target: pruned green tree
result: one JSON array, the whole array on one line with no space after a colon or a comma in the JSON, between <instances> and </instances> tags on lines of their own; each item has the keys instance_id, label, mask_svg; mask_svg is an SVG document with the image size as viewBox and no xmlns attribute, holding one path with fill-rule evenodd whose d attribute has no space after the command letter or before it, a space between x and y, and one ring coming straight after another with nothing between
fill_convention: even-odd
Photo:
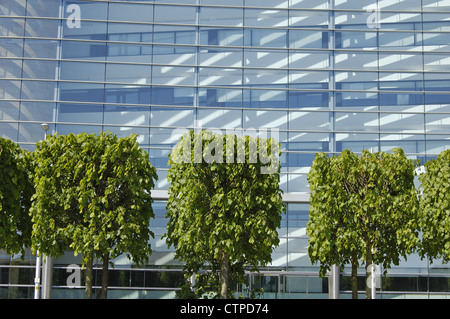
<instances>
[{"instance_id":1,"label":"pruned green tree","mask_svg":"<svg viewBox=\"0 0 450 319\"><path fill-rule=\"evenodd\" d=\"M22 149L14 142L0 137L0 239L0 249L4 249L9 254L15 254L20 253L24 254L25 248L29 247L31 243L31 219L29 215L29 210L31 203L31 197L35 191L30 173L31 162L31 153Z\"/></svg>"},{"instance_id":2,"label":"pruned green tree","mask_svg":"<svg viewBox=\"0 0 450 319\"><path fill-rule=\"evenodd\" d=\"M309 237L309 245L308 249L310 260L314 263L320 262L320 272L323 277L333 264L342 266L352 263L352 277L356 281L356 270L360 262L365 263L367 277L372 277L372 263L381 264L386 272L393 264L398 265L402 257L406 259L408 255L416 250L419 242L418 207L418 196L414 183L415 173L418 163L407 158L402 149L394 149L392 153L379 152L373 154L365 149L360 157L347 149L338 156L329 157L321 153L317 154L308 177L311 191L310 219L307 226L307 233ZM366 284L366 297L371 298L371 288ZM355 281L353 287L353 297L357 297Z\"/></svg>"},{"instance_id":3,"label":"pruned green tree","mask_svg":"<svg viewBox=\"0 0 450 319\"><path fill-rule=\"evenodd\" d=\"M49 256L59 257L67 250L73 250L75 254L83 254L83 263L86 267L86 298L92 298L92 265L94 258L103 260L102 283L102 299L107 297L108 267L110 260L124 253L138 265L145 264L152 251L149 241L154 235L149 228L150 220L153 216L151 190L157 177L155 168L150 164L148 154L140 148L134 135L120 139L110 133L102 133L98 135L82 133L78 135L73 134L48 136L46 140L37 144L35 181L36 190L31 211L33 220L33 248Z\"/></svg>"},{"instance_id":4,"label":"pruned green tree","mask_svg":"<svg viewBox=\"0 0 450 319\"><path fill-rule=\"evenodd\" d=\"M422 238L420 254L423 258L428 257L431 263L435 259L441 258L444 263L450 262L450 150L446 150L439 154L436 160L431 160L425 163L425 172L419 175L419 179L421 183L422 194L420 200L420 221L422 232Z\"/></svg>"},{"instance_id":5,"label":"pruned green tree","mask_svg":"<svg viewBox=\"0 0 450 319\"><path fill-rule=\"evenodd\" d=\"M167 245L175 247L175 257L185 262L185 273L187 277L197 274L197 292L199 296L208 291L212 291L216 297L225 298L232 296L231 282L243 282L245 269L257 271L257 267L270 263L273 250L279 243L277 228L280 228L281 214L285 210L279 185L280 153L279 142L273 139L252 138L248 136L238 137L234 134L226 135L217 134L205 130L194 134L194 130L184 135L169 156L169 166L168 179L170 183L166 217L169 218L166 237Z\"/></svg>"}]
</instances>

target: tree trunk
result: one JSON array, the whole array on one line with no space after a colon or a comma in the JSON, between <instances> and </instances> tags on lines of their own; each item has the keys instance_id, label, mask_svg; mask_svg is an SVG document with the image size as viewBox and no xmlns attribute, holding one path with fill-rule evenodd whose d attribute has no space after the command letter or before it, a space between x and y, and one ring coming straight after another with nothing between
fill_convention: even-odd
<instances>
[{"instance_id":1,"label":"tree trunk","mask_svg":"<svg viewBox=\"0 0 450 319\"><path fill-rule=\"evenodd\" d=\"M107 253L103 255L103 259L102 276L102 282L101 295L101 299L107 299L108 280L109 270L108 272L109 260L109 253L108 255Z\"/></svg>"},{"instance_id":2,"label":"tree trunk","mask_svg":"<svg viewBox=\"0 0 450 319\"><path fill-rule=\"evenodd\" d=\"M222 262L220 275L221 289L220 295L220 299L227 299L228 288L229 274L229 264L228 257L226 253L222 253Z\"/></svg>"},{"instance_id":3,"label":"tree trunk","mask_svg":"<svg viewBox=\"0 0 450 319\"><path fill-rule=\"evenodd\" d=\"M356 256L352 256L351 260L352 266L352 271L351 275L352 279L352 299L358 299L358 290L357 275L358 261Z\"/></svg>"},{"instance_id":4,"label":"tree trunk","mask_svg":"<svg viewBox=\"0 0 450 319\"><path fill-rule=\"evenodd\" d=\"M86 263L86 267L85 282L86 280L85 287L85 299L92 299L92 290L93 270L93 252L91 252L88 257L88 259Z\"/></svg>"},{"instance_id":5,"label":"tree trunk","mask_svg":"<svg viewBox=\"0 0 450 319\"><path fill-rule=\"evenodd\" d=\"M372 262L373 262L372 255L371 247L367 246L366 251L366 299L372 299L372 285L371 287L372 281L372 277L373 273Z\"/></svg>"}]
</instances>

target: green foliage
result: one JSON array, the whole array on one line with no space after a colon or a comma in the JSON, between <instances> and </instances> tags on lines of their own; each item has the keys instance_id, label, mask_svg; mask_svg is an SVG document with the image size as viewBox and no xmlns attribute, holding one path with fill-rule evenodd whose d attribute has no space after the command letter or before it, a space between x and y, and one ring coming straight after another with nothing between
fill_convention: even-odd
<instances>
[{"instance_id":1,"label":"green foliage","mask_svg":"<svg viewBox=\"0 0 450 319\"><path fill-rule=\"evenodd\" d=\"M29 176L29 168L31 165L31 153L22 149L11 140L0 138L0 240L0 249L4 249L9 254L24 253L25 248L30 246L31 230L31 219L29 216L30 201L34 191L31 174Z\"/></svg>"},{"instance_id":2,"label":"green foliage","mask_svg":"<svg viewBox=\"0 0 450 319\"><path fill-rule=\"evenodd\" d=\"M309 257L314 264L320 262L320 273L323 277L333 264L346 265L354 258L358 260L372 261L377 264L382 264L386 271L393 264L398 264L401 256L405 258L417 248L419 242L418 231L418 200L414 182L415 171L417 163L406 158L402 149L396 149L391 153L380 152L372 154L365 149L360 157L346 149L337 157L327 157L322 153L317 154L307 178L311 189L310 218L307 225L307 234L309 238Z\"/></svg>"},{"instance_id":3,"label":"green foliage","mask_svg":"<svg viewBox=\"0 0 450 319\"><path fill-rule=\"evenodd\" d=\"M156 171L149 162L148 154L141 149L136 141L136 136L118 139L115 135L104 133L98 135L82 133L78 135L70 134L66 136L60 135L48 136L46 140L38 143L35 156L36 160L35 175L36 193L33 198L31 212L33 223L33 249L50 256L60 257L67 249L83 255L83 262L88 262L89 255L101 259L105 254L113 258L125 253L138 264L145 264L151 251L149 240L153 234L149 229L150 218L153 218L151 191L157 178Z\"/></svg>"},{"instance_id":4,"label":"green foliage","mask_svg":"<svg viewBox=\"0 0 450 319\"><path fill-rule=\"evenodd\" d=\"M279 186L279 143L272 139L265 140L253 138L248 136L238 137L232 134L226 136L204 131L196 133L192 131L183 136L169 156L169 166L168 179L170 183L166 217L169 218L166 237L167 245L176 247L175 256L184 261L187 278L205 268L213 272L203 274L198 280L197 290L200 295L206 290L214 291L219 294L220 274L225 261L229 266L230 279L242 283L246 266L256 271L258 266L270 263L272 251L279 243L277 230L280 226L281 214L285 210ZM258 159L253 152L260 154Z\"/></svg>"},{"instance_id":5,"label":"green foliage","mask_svg":"<svg viewBox=\"0 0 450 319\"><path fill-rule=\"evenodd\" d=\"M441 258L445 262L450 261L450 150L446 150L439 155L436 160L431 160L425 163L425 172L418 177L421 182L422 194L420 202L421 218L420 222L423 234L422 239L422 245L420 253L422 257L428 256L431 262L437 258Z\"/></svg>"}]
</instances>

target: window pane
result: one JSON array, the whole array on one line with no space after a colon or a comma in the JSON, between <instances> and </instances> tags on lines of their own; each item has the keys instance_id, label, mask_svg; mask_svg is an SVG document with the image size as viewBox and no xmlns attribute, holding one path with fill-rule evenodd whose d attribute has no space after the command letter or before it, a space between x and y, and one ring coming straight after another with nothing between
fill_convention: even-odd
<instances>
[{"instance_id":1,"label":"window pane","mask_svg":"<svg viewBox=\"0 0 450 319\"><path fill-rule=\"evenodd\" d=\"M153 5L139 4L114 3L113 3L109 3L109 14L108 19L111 20L123 21L146 22L152 22L153 18Z\"/></svg>"},{"instance_id":2,"label":"window pane","mask_svg":"<svg viewBox=\"0 0 450 319\"><path fill-rule=\"evenodd\" d=\"M91 102L104 102L104 84L79 83L64 82L60 84L61 89L60 90L61 100L66 101Z\"/></svg>"},{"instance_id":3,"label":"window pane","mask_svg":"<svg viewBox=\"0 0 450 319\"><path fill-rule=\"evenodd\" d=\"M27 11L27 16L42 17L59 17L59 0L29 0L26 7ZM18 1L16 0L12 3L17 3ZM10 6L9 4L8 7Z\"/></svg>"},{"instance_id":4,"label":"window pane","mask_svg":"<svg viewBox=\"0 0 450 319\"><path fill-rule=\"evenodd\" d=\"M288 82L288 74L287 70L281 70L259 69L244 69L244 76L245 84L248 85L262 87L274 87L272 86L286 87Z\"/></svg>"},{"instance_id":5,"label":"window pane","mask_svg":"<svg viewBox=\"0 0 450 319\"><path fill-rule=\"evenodd\" d=\"M378 152L379 148L378 144L379 136L378 134L369 134L347 133L344 134L338 133L336 135L336 151L341 152L346 149L355 152L362 152L363 149L370 150L372 147L374 152Z\"/></svg>"},{"instance_id":6,"label":"window pane","mask_svg":"<svg viewBox=\"0 0 450 319\"><path fill-rule=\"evenodd\" d=\"M21 120L30 121L40 121L45 122L43 121L52 122L53 120L53 114L56 109L56 103L51 103L29 102L22 102L20 109L20 116Z\"/></svg>"},{"instance_id":7,"label":"window pane","mask_svg":"<svg viewBox=\"0 0 450 319\"><path fill-rule=\"evenodd\" d=\"M289 30L289 48L328 48L328 31L316 31L294 30Z\"/></svg>"},{"instance_id":8,"label":"window pane","mask_svg":"<svg viewBox=\"0 0 450 319\"><path fill-rule=\"evenodd\" d=\"M386 131L408 133L424 133L424 118L423 114L404 114L400 113L396 114L388 113L390 114L386 114L380 113L380 131Z\"/></svg>"},{"instance_id":9,"label":"window pane","mask_svg":"<svg viewBox=\"0 0 450 319\"><path fill-rule=\"evenodd\" d=\"M2 38L4 39L0 39L0 55L3 57L21 57L23 52L23 40L21 39L8 39ZM25 54L27 54L27 50L25 50Z\"/></svg>"},{"instance_id":10,"label":"window pane","mask_svg":"<svg viewBox=\"0 0 450 319\"><path fill-rule=\"evenodd\" d=\"M265 111L259 110L255 111L249 110L244 110L244 128L270 128L287 129L287 111Z\"/></svg>"},{"instance_id":11,"label":"window pane","mask_svg":"<svg viewBox=\"0 0 450 319\"><path fill-rule=\"evenodd\" d=\"M104 73L105 67L104 63L75 62L61 61L61 73L60 78L63 80L91 81L104 81Z\"/></svg>"},{"instance_id":12,"label":"window pane","mask_svg":"<svg viewBox=\"0 0 450 319\"><path fill-rule=\"evenodd\" d=\"M23 60L23 69L22 78L49 79L55 79L57 75L56 73L57 67L57 61L53 61L31 60Z\"/></svg>"},{"instance_id":13,"label":"window pane","mask_svg":"<svg viewBox=\"0 0 450 319\"><path fill-rule=\"evenodd\" d=\"M27 19L25 31L25 37L44 37L57 38L58 34L58 30L59 22L58 20L36 19Z\"/></svg>"},{"instance_id":14,"label":"window pane","mask_svg":"<svg viewBox=\"0 0 450 319\"><path fill-rule=\"evenodd\" d=\"M150 108L148 107L115 106L111 105L105 105L104 122L106 124L118 124L126 126L129 125L149 125L149 118Z\"/></svg>"},{"instance_id":15,"label":"window pane","mask_svg":"<svg viewBox=\"0 0 450 319\"><path fill-rule=\"evenodd\" d=\"M195 44L195 40L196 34L194 27L176 26L172 26L154 25L153 42L156 43L179 44Z\"/></svg>"},{"instance_id":16,"label":"window pane","mask_svg":"<svg viewBox=\"0 0 450 319\"><path fill-rule=\"evenodd\" d=\"M200 48L199 61L200 65L205 66L217 66L234 67L238 67L242 66L242 50L238 49L226 49L204 48Z\"/></svg>"},{"instance_id":17,"label":"window pane","mask_svg":"<svg viewBox=\"0 0 450 319\"><path fill-rule=\"evenodd\" d=\"M151 63L152 45L125 44L113 43L108 43L107 50L108 54L107 61L125 62L144 63Z\"/></svg>"},{"instance_id":18,"label":"window pane","mask_svg":"<svg viewBox=\"0 0 450 319\"><path fill-rule=\"evenodd\" d=\"M200 28L200 44L205 45L233 46L243 46L243 38L244 38L242 29L227 29L209 28L203 27L205 28Z\"/></svg>"},{"instance_id":19,"label":"window pane","mask_svg":"<svg viewBox=\"0 0 450 319\"><path fill-rule=\"evenodd\" d=\"M242 107L242 90L215 88L199 88L199 106L229 107Z\"/></svg>"},{"instance_id":20,"label":"window pane","mask_svg":"<svg viewBox=\"0 0 450 319\"><path fill-rule=\"evenodd\" d=\"M244 22L246 26L265 27L284 27L288 25L288 10L279 10L257 9L245 9L245 22ZM273 3L269 6L274 8Z\"/></svg>"},{"instance_id":21,"label":"window pane","mask_svg":"<svg viewBox=\"0 0 450 319\"><path fill-rule=\"evenodd\" d=\"M0 101L0 120L18 120L19 116L19 102ZM25 103L23 101L22 106L22 110ZM25 120L27 119L25 116Z\"/></svg>"},{"instance_id":22,"label":"window pane","mask_svg":"<svg viewBox=\"0 0 450 319\"><path fill-rule=\"evenodd\" d=\"M422 54L406 53L394 54L396 53L380 53L379 62L379 66L380 70L409 70L416 71L414 70L420 71L422 70L423 60Z\"/></svg>"},{"instance_id":23,"label":"window pane","mask_svg":"<svg viewBox=\"0 0 450 319\"><path fill-rule=\"evenodd\" d=\"M153 49L153 63L161 64L180 65L191 65L195 64L195 55L196 49L193 47L185 47L157 46L155 45Z\"/></svg>"},{"instance_id":24,"label":"window pane","mask_svg":"<svg viewBox=\"0 0 450 319\"><path fill-rule=\"evenodd\" d=\"M200 10L200 24L210 25L225 26L241 26L243 25L242 21L243 17L243 9L233 8L219 8L201 7Z\"/></svg>"},{"instance_id":25,"label":"window pane","mask_svg":"<svg viewBox=\"0 0 450 319\"><path fill-rule=\"evenodd\" d=\"M104 60L106 55L106 43L85 42L67 41L62 41L62 58L67 59L77 58L81 58L84 60L94 60L98 61L100 60ZM53 47L49 47L46 52L49 52L49 50L53 50ZM37 51L40 47L40 46L36 48ZM56 53L56 43L55 45L55 51Z\"/></svg>"},{"instance_id":26,"label":"window pane","mask_svg":"<svg viewBox=\"0 0 450 319\"><path fill-rule=\"evenodd\" d=\"M59 103L58 108L58 122L85 123L102 123L103 117L103 105L95 105L73 104Z\"/></svg>"},{"instance_id":27,"label":"window pane","mask_svg":"<svg viewBox=\"0 0 450 319\"><path fill-rule=\"evenodd\" d=\"M400 147L407 153L424 153L425 149L425 140L424 135L419 135L397 134L381 134L380 139L381 151L389 152L393 150L392 149Z\"/></svg>"},{"instance_id":28,"label":"window pane","mask_svg":"<svg viewBox=\"0 0 450 319\"><path fill-rule=\"evenodd\" d=\"M110 41L127 42L152 42L152 26L145 24L138 24L116 23L108 23L108 38Z\"/></svg>"},{"instance_id":29,"label":"window pane","mask_svg":"<svg viewBox=\"0 0 450 319\"><path fill-rule=\"evenodd\" d=\"M217 85L222 86L233 86L242 84L242 69L233 69L219 68L221 69L213 68L200 68L199 77L200 85L205 86L213 86Z\"/></svg>"},{"instance_id":30,"label":"window pane","mask_svg":"<svg viewBox=\"0 0 450 319\"><path fill-rule=\"evenodd\" d=\"M45 58L57 58L56 53L57 55L57 41L50 40L30 39L26 39L24 46L24 57ZM11 49L11 46L7 46L9 54L16 51ZM7 44L13 45L14 43L11 39ZM63 49L63 58L66 57L64 53L67 53L67 49L65 52ZM0 39L0 47L4 46L3 45ZM62 41L62 46L64 49L64 41ZM2 56L7 56L6 54Z\"/></svg>"},{"instance_id":31,"label":"window pane","mask_svg":"<svg viewBox=\"0 0 450 319\"><path fill-rule=\"evenodd\" d=\"M108 19L107 18L108 9L107 11L108 3L95 2L77 1L66 1L64 11L64 17L67 18L71 15L73 11L67 11L67 7L72 4L76 4L80 7L80 11L82 15L82 19L104 20Z\"/></svg>"},{"instance_id":32,"label":"window pane","mask_svg":"<svg viewBox=\"0 0 450 319\"><path fill-rule=\"evenodd\" d=\"M149 86L144 86L122 85L106 85L105 90L106 103L116 103L139 104L144 104L148 105L150 102L150 92L151 90Z\"/></svg>"},{"instance_id":33,"label":"window pane","mask_svg":"<svg viewBox=\"0 0 450 319\"><path fill-rule=\"evenodd\" d=\"M300 51L296 52L291 50L289 53L289 67L292 68L320 69L329 68L330 64L329 65L330 58L328 52L324 52L314 51L310 52L306 51Z\"/></svg>"},{"instance_id":34,"label":"window pane","mask_svg":"<svg viewBox=\"0 0 450 319\"><path fill-rule=\"evenodd\" d=\"M4 59L0 60L0 77L3 78L21 78L22 72L22 60L15 60Z\"/></svg>"},{"instance_id":35,"label":"window pane","mask_svg":"<svg viewBox=\"0 0 450 319\"><path fill-rule=\"evenodd\" d=\"M48 100L53 101L55 98L56 86L56 82L31 81L23 81L21 90L22 92L21 97L22 99L43 100Z\"/></svg>"},{"instance_id":36,"label":"window pane","mask_svg":"<svg viewBox=\"0 0 450 319\"><path fill-rule=\"evenodd\" d=\"M320 130L329 131L329 112L301 112L289 111L289 129L298 130Z\"/></svg>"},{"instance_id":37,"label":"window pane","mask_svg":"<svg viewBox=\"0 0 450 319\"><path fill-rule=\"evenodd\" d=\"M367 113L369 112L361 113L355 113L357 112L349 113L342 113L340 112L335 114L335 126L336 130L345 131L378 131L378 113Z\"/></svg>"},{"instance_id":38,"label":"window pane","mask_svg":"<svg viewBox=\"0 0 450 319\"><path fill-rule=\"evenodd\" d=\"M195 77L194 68L190 67L161 66L153 66L152 71L152 84L175 85L193 85L195 82Z\"/></svg>"},{"instance_id":39,"label":"window pane","mask_svg":"<svg viewBox=\"0 0 450 319\"><path fill-rule=\"evenodd\" d=\"M286 95L286 91L280 90L250 90L246 89L244 92L244 107L269 108L287 108Z\"/></svg>"},{"instance_id":40,"label":"window pane","mask_svg":"<svg viewBox=\"0 0 450 319\"><path fill-rule=\"evenodd\" d=\"M345 52L343 53L337 53L335 56L335 65L336 69L347 69L354 70L352 69L373 70L378 70L378 57L377 53L367 52ZM389 61L391 58L391 54L385 57ZM380 65L383 63L380 57ZM385 61L384 64L387 65L388 61ZM387 66L384 67L387 68Z\"/></svg>"},{"instance_id":41,"label":"window pane","mask_svg":"<svg viewBox=\"0 0 450 319\"><path fill-rule=\"evenodd\" d=\"M181 88L159 87L153 86L152 89L151 100L151 104L158 105L169 105L188 106L192 106L194 99L194 88Z\"/></svg>"},{"instance_id":42,"label":"window pane","mask_svg":"<svg viewBox=\"0 0 450 319\"><path fill-rule=\"evenodd\" d=\"M317 28L319 26L325 27L328 26L328 19L329 19L327 11L315 11L289 10L289 27L313 28ZM311 7L311 0L291 0L291 7L294 8L300 7L309 8ZM322 5L328 7L328 0L317 0L313 2L314 7L318 9Z\"/></svg>"},{"instance_id":43,"label":"window pane","mask_svg":"<svg viewBox=\"0 0 450 319\"><path fill-rule=\"evenodd\" d=\"M283 30L277 30L255 29L244 29L244 40L246 46L265 47L276 47L283 48L287 47L287 31Z\"/></svg>"},{"instance_id":44,"label":"window pane","mask_svg":"<svg viewBox=\"0 0 450 319\"><path fill-rule=\"evenodd\" d=\"M168 127L192 127L194 119L194 110L190 109L170 108L157 108L153 107L151 111L151 126Z\"/></svg>"},{"instance_id":45,"label":"window pane","mask_svg":"<svg viewBox=\"0 0 450 319\"><path fill-rule=\"evenodd\" d=\"M85 23L81 22L82 27L78 28L69 28L66 23L62 23L63 29L63 38L73 39L96 40L107 40L106 32L107 34L107 23L103 22L93 22Z\"/></svg>"},{"instance_id":46,"label":"window pane","mask_svg":"<svg viewBox=\"0 0 450 319\"><path fill-rule=\"evenodd\" d=\"M3 99L19 99L20 97L20 81L13 81L0 79L0 98Z\"/></svg>"},{"instance_id":47,"label":"window pane","mask_svg":"<svg viewBox=\"0 0 450 319\"><path fill-rule=\"evenodd\" d=\"M106 64L106 77L105 81L108 82L134 83L145 84L150 83L151 71L150 65L141 65L119 64Z\"/></svg>"},{"instance_id":48,"label":"window pane","mask_svg":"<svg viewBox=\"0 0 450 319\"><path fill-rule=\"evenodd\" d=\"M170 6L165 6L155 5L155 22L161 23L178 24L196 24L196 7Z\"/></svg>"},{"instance_id":49,"label":"window pane","mask_svg":"<svg viewBox=\"0 0 450 319\"><path fill-rule=\"evenodd\" d=\"M425 53L424 56L424 65L425 71L450 71L450 58L448 54L435 54Z\"/></svg>"},{"instance_id":50,"label":"window pane","mask_svg":"<svg viewBox=\"0 0 450 319\"><path fill-rule=\"evenodd\" d=\"M336 42L336 48L364 48L377 47L377 32L361 32L343 31L341 32L336 32L335 40Z\"/></svg>"},{"instance_id":51,"label":"window pane","mask_svg":"<svg viewBox=\"0 0 450 319\"><path fill-rule=\"evenodd\" d=\"M287 51L281 50L272 51L268 50L244 50L245 57L244 58L245 62L245 66L251 67L268 68L287 68L288 64L288 56Z\"/></svg>"},{"instance_id":52,"label":"window pane","mask_svg":"<svg viewBox=\"0 0 450 319\"><path fill-rule=\"evenodd\" d=\"M242 128L242 110L231 110L209 109L198 109L198 120L201 121L202 128L217 128L221 129L232 128Z\"/></svg>"}]
</instances>

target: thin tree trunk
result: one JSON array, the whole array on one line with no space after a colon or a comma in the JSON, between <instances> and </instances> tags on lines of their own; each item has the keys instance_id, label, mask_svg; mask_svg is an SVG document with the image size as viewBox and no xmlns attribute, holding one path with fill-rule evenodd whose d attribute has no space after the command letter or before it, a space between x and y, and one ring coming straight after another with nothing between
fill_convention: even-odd
<instances>
[{"instance_id":1,"label":"thin tree trunk","mask_svg":"<svg viewBox=\"0 0 450 319\"><path fill-rule=\"evenodd\" d=\"M366 299L372 299L372 291L371 287L372 277L372 261L373 263L371 247L368 246L366 249Z\"/></svg>"},{"instance_id":2,"label":"thin tree trunk","mask_svg":"<svg viewBox=\"0 0 450 319\"><path fill-rule=\"evenodd\" d=\"M101 299L107 299L108 280L109 270L108 272L109 260L109 253L108 255L107 253L103 255L103 259L102 276L102 282L101 295Z\"/></svg>"},{"instance_id":3,"label":"thin tree trunk","mask_svg":"<svg viewBox=\"0 0 450 319\"><path fill-rule=\"evenodd\" d=\"M92 299L92 291L93 271L93 252L91 252L88 257L88 259L86 263L86 267L85 282L86 280L85 287L85 299Z\"/></svg>"},{"instance_id":4,"label":"thin tree trunk","mask_svg":"<svg viewBox=\"0 0 450 319\"><path fill-rule=\"evenodd\" d=\"M229 264L228 257L226 253L222 253L222 262L220 276L221 287L220 298L223 299L227 299L228 288L229 274Z\"/></svg>"},{"instance_id":5,"label":"thin tree trunk","mask_svg":"<svg viewBox=\"0 0 450 319\"><path fill-rule=\"evenodd\" d=\"M351 275L352 279L352 299L358 299L358 290L357 275L358 261L356 256L353 256L351 260L352 266L352 271Z\"/></svg>"}]
</instances>

